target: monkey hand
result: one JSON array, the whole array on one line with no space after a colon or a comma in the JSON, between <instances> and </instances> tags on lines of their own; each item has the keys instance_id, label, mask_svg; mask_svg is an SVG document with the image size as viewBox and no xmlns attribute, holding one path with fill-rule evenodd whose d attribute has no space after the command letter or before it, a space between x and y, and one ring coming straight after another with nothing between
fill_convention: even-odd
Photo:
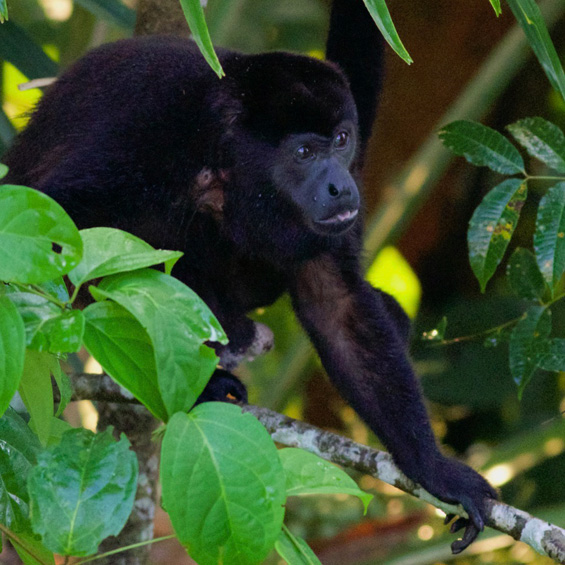
<instances>
[{"instance_id":1,"label":"monkey hand","mask_svg":"<svg viewBox=\"0 0 565 565\"><path fill-rule=\"evenodd\" d=\"M497 499L498 495L495 489L480 475L471 468L464 464L451 458L442 457L437 463L435 471L426 480L422 479L420 483L428 492L443 501L452 504L461 504L469 518L459 517L451 526L450 530L452 534L464 528L462 539L457 540L451 544L452 554L458 554L469 546L483 529L487 519L487 507L486 503L488 499ZM446 525L454 518L455 514L446 515Z\"/></svg>"}]
</instances>

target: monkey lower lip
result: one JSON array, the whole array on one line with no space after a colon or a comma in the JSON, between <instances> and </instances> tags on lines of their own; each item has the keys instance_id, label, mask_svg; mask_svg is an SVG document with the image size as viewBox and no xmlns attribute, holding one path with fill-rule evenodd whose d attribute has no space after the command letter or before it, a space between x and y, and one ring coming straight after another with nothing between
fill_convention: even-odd
<instances>
[{"instance_id":1,"label":"monkey lower lip","mask_svg":"<svg viewBox=\"0 0 565 565\"><path fill-rule=\"evenodd\" d=\"M330 217L326 219L320 220L319 219L318 223L323 224L338 224L343 222L347 222L352 220L358 215L358 210L346 210L348 211L341 212Z\"/></svg>"}]
</instances>

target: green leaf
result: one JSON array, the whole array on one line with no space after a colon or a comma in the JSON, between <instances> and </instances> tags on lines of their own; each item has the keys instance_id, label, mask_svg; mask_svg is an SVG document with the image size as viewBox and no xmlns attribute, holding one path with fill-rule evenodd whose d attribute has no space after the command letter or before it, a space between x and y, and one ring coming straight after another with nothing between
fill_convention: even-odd
<instances>
[{"instance_id":1,"label":"green leaf","mask_svg":"<svg viewBox=\"0 0 565 565\"><path fill-rule=\"evenodd\" d=\"M546 306L532 306L515 326L510 337L510 368L512 376L518 387L518 393L520 398L538 365L538 352L551 332L551 312Z\"/></svg>"},{"instance_id":2,"label":"green leaf","mask_svg":"<svg viewBox=\"0 0 565 565\"><path fill-rule=\"evenodd\" d=\"M494 273L506 250L518 221L521 209L524 204L527 194L527 184L520 179L507 179L490 191L476 209L470 221L468 233L468 240L470 264L480 284L483 293L487 283Z\"/></svg>"},{"instance_id":3,"label":"green leaf","mask_svg":"<svg viewBox=\"0 0 565 565\"><path fill-rule=\"evenodd\" d=\"M219 563L236 563L240 565L260 564L272 548L279 534L284 514L285 492L284 475L277 451L269 435L260 423L251 414L242 414L240 407L222 403L206 403L198 406L189 414L175 413L167 424L161 452L161 477L163 504L169 514L178 539L200 565L215 565Z\"/></svg>"},{"instance_id":4,"label":"green leaf","mask_svg":"<svg viewBox=\"0 0 565 565\"><path fill-rule=\"evenodd\" d=\"M126 30L133 31L135 24L135 11L124 4L120 1L116 0L75 0L75 3L80 5L101 20L105 22L109 21Z\"/></svg>"},{"instance_id":5,"label":"green leaf","mask_svg":"<svg viewBox=\"0 0 565 565\"><path fill-rule=\"evenodd\" d=\"M25 543L25 548L18 544L15 540L11 540L17 553L24 565L55 565L53 553L45 548L41 543L35 534L25 533L19 533L18 538ZM26 550L27 549L33 552L33 556Z\"/></svg>"},{"instance_id":6,"label":"green leaf","mask_svg":"<svg viewBox=\"0 0 565 565\"><path fill-rule=\"evenodd\" d=\"M279 535L279 537L275 544L275 548L278 554L290 565L321 565L321 563L310 547L306 543L303 539L292 534L284 524Z\"/></svg>"},{"instance_id":7,"label":"green leaf","mask_svg":"<svg viewBox=\"0 0 565 565\"><path fill-rule=\"evenodd\" d=\"M4 178L7 174L9 169L8 168L7 166L1 163L0 164L0 179Z\"/></svg>"},{"instance_id":8,"label":"green leaf","mask_svg":"<svg viewBox=\"0 0 565 565\"><path fill-rule=\"evenodd\" d=\"M519 121L508 126L508 129L513 136L528 152L532 156L545 163L548 167L561 173L565 173L565 136L559 127L550 122L539 117L531 117Z\"/></svg>"},{"instance_id":9,"label":"green leaf","mask_svg":"<svg viewBox=\"0 0 565 565\"><path fill-rule=\"evenodd\" d=\"M160 392L169 416L179 411L189 411L204 388L216 366L218 360L213 350L203 344L208 341L226 343L227 339L220 325L212 313L200 298L184 284L170 276L154 270L148 269L130 273L120 274L104 279L98 288L90 287L91 292L96 300L108 298L118 303L130 312L146 330L153 344Z\"/></svg>"},{"instance_id":10,"label":"green leaf","mask_svg":"<svg viewBox=\"0 0 565 565\"><path fill-rule=\"evenodd\" d=\"M516 19L522 28L530 45L554 89L561 93L561 95L565 100L565 75L558 56L538 6L534 0L507 0L510 7Z\"/></svg>"},{"instance_id":11,"label":"green leaf","mask_svg":"<svg viewBox=\"0 0 565 565\"><path fill-rule=\"evenodd\" d=\"M366 6L380 31L387 42L392 48L406 63L411 64L413 60L405 48L400 39L393 23L387 6L384 0L363 0Z\"/></svg>"},{"instance_id":12,"label":"green leaf","mask_svg":"<svg viewBox=\"0 0 565 565\"><path fill-rule=\"evenodd\" d=\"M507 278L512 289L520 298L539 300L543 297L547 287L536 262L536 258L532 252L526 249L521 248L517 248L512 255L507 268Z\"/></svg>"},{"instance_id":13,"label":"green leaf","mask_svg":"<svg viewBox=\"0 0 565 565\"><path fill-rule=\"evenodd\" d=\"M57 305L42 296L26 292L15 291L7 294L18 309L25 325L26 343L29 348L39 351L45 351L53 353L65 353L78 352L82 344L82 338L84 331L84 318L80 310L63 310Z\"/></svg>"},{"instance_id":14,"label":"green leaf","mask_svg":"<svg viewBox=\"0 0 565 565\"><path fill-rule=\"evenodd\" d=\"M110 535L118 535L132 510L137 483L138 463L127 439L123 434L119 442L115 442L110 428L97 435L85 429L73 429L64 433L60 444L39 455L37 466L33 468L28 478L32 524L35 532L41 535L45 546L55 553L78 556L93 555L101 541Z\"/></svg>"},{"instance_id":15,"label":"green leaf","mask_svg":"<svg viewBox=\"0 0 565 565\"><path fill-rule=\"evenodd\" d=\"M0 59L4 59L12 64L24 74L29 80L38 78L53 77L57 75L58 71L58 66L28 34L19 26L12 21L8 21L0 26Z\"/></svg>"},{"instance_id":16,"label":"green leaf","mask_svg":"<svg viewBox=\"0 0 565 565\"><path fill-rule=\"evenodd\" d=\"M476 122L461 120L450 123L439 131L439 136L443 143L456 154L464 157L471 163L477 166L486 166L495 171L504 174L525 174L523 160L517 149L501 134L495 130Z\"/></svg>"},{"instance_id":17,"label":"green leaf","mask_svg":"<svg viewBox=\"0 0 565 565\"><path fill-rule=\"evenodd\" d=\"M565 372L565 339L559 338L555 338L548 341L546 348L545 346L541 348L543 352L538 355L537 364L541 369L549 371Z\"/></svg>"},{"instance_id":18,"label":"green leaf","mask_svg":"<svg viewBox=\"0 0 565 565\"><path fill-rule=\"evenodd\" d=\"M489 0L494 10L497 17L501 15L502 11L501 7L500 0Z\"/></svg>"},{"instance_id":19,"label":"green leaf","mask_svg":"<svg viewBox=\"0 0 565 565\"><path fill-rule=\"evenodd\" d=\"M51 427L54 414L54 407L53 390L51 380L51 375L59 370L59 360L50 353L36 351L28 349L26 351L23 375L18 389L23 402L31 418L29 424L35 432L43 445L47 445L51 434Z\"/></svg>"},{"instance_id":20,"label":"green leaf","mask_svg":"<svg viewBox=\"0 0 565 565\"><path fill-rule=\"evenodd\" d=\"M287 496L294 496L312 494L346 494L357 496L363 503L365 513L373 495L361 490L353 480L340 468L314 454L295 448L285 448L278 451L286 476L286 488Z\"/></svg>"},{"instance_id":21,"label":"green leaf","mask_svg":"<svg viewBox=\"0 0 565 565\"><path fill-rule=\"evenodd\" d=\"M113 228L98 227L80 231L84 247L82 261L69 274L69 278L74 285L80 285L89 280L123 272L131 271L162 263L166 263L169 271L177 260L182 256L182 252L162 250L156 250L149 244L129 233Z\"/></svg>"},{"instance_id":22,"label":"green leaf","mask_svg":"<svg viewBox=\"0 0 565 565\"><path fill-rule=\"evenodd\" d=\"M7 5L6 0L0 0L0 23L3 23L8 20L8 9Z\"/></svg>"},{"instance_id":23,"label":"green leaf","mask_svg":"<svg viewBox=\"0 0 565 565\"><path fill-rule=\"evenodd\" d=\"M8 408L0 420L0 523L17 533L26 531L31 533L31 527L29 521L29 497L27 489L27 476L35 463L41 447L36 437L23 420L13 409Z\"/></svg>"},{"instance_id":24,"label":"green leaf","mask_svg":"<svg viewBox=\"0 0 565 565\"><path fill-rule=\"evenodd\" d=\"M550 188L540 201L538 209L534 239L534 247L538 265L542 274L553 294L565 270L565 182L561 182Z\"/></svg>"},{"instance_id":25,"label":"green leaf","mask_svg":"<svg viewBox=\"0 0 565 565\"><path fill-rule=\"evenodd\" d=\"M69 376L62 371L60 363L52 364L51 370L59 392L59 403L55 415L56 420L62 413L71 400L72 396L72 388Z\"/></svg>"},{"instance_id":26,"label":"green leaf","mask_svg":"<svg viewBox=\"0 0 565 565\"><path fill-rule=\"evenodd\" d=\"M202 54L210 66L218 76L220 78L225 75L218 58L214 50L205 19L202 5L200 0L180 0L183 11L194 40L198 46Z\"/></svg>"},{"instance_id":27,"label":"green leaf","mask_svg":"<svg viewBox=\"0 0 565 565\"><path fill-rule=\"evenodd\" d=\"M7 296L0 296L0 416L6 410L19 385L23 373L25 350L25 331L24 324L16 308Z\"/></svg>"},{"instance_id":28,"label":"green leaf","mask_svg":"<svg viewBox=\"0 0 565 565\"><path fill-rule=\"evenodd\" d=\"M167 420L167 412L162 400L159 389L153 348L147 333L141 325L125 308L113 302L106 301L89 305L84 311L86 322L84 341L86 349L100 364L106 373L129 391L151 411L159 420Z\"/></svg>"},{"instance_id":29,"label":"green leaf","mask_svg":"<svg viewBox=\"0 0 565 565\"><path fill-rule=\"evenodd\" d=\"M82 243L78 230L70 218L59 204L46 195L27 187L8 185L0 186L0 281L26 283L31 284L49 280L67 273L78 264L82 254Z\"/></svg>"}]
</instances>

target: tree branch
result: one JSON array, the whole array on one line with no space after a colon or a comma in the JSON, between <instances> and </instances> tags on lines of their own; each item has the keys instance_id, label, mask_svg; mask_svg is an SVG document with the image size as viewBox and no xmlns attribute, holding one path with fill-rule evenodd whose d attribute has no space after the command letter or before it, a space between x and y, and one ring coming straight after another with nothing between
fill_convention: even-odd
<instances>
[{"instance_id":1,"label":"tree branch","mask_svg":"<svg viewBox=\"0 0 565 565\"><path fill-rule=\"evenodd\" d=\"M397 468L389 454L363 445L341 436L280 414L268 409L251 405L244 405L243 411L253 414L265 427L275 441L286 446L301 448L339 465L357 470L377 478L450 514L467 515L461 507L448 504L436 499L416 483L409 479ZM565 565L565 530L537 518L525 512L497 501L489 501L487 526L495 529L529 545L540 554L550 557L558 563ZM73 390L73 400L101 400L119 403L138 403L135 399L106 375L95 375L81 374L72 376Z\"/></svg>"}]
</instances>

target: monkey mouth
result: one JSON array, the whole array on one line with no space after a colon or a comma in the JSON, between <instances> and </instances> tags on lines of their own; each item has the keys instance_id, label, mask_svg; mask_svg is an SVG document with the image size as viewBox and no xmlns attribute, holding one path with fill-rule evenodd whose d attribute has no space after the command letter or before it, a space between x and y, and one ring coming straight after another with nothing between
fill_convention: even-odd
<instances>
[{"instance_id":1,"label":"monkey mouth","mask_svg":"<svg viewBox=\"0 0 565 565\"><path fill-rule=\"evenodd\" d=\"M325 219L319 220L316 222L319 224L332 226L337 225L348 223L354 220L358 214L358 208L353 210L347 210L333 215Z\"/></svg>"}]
</instances>

